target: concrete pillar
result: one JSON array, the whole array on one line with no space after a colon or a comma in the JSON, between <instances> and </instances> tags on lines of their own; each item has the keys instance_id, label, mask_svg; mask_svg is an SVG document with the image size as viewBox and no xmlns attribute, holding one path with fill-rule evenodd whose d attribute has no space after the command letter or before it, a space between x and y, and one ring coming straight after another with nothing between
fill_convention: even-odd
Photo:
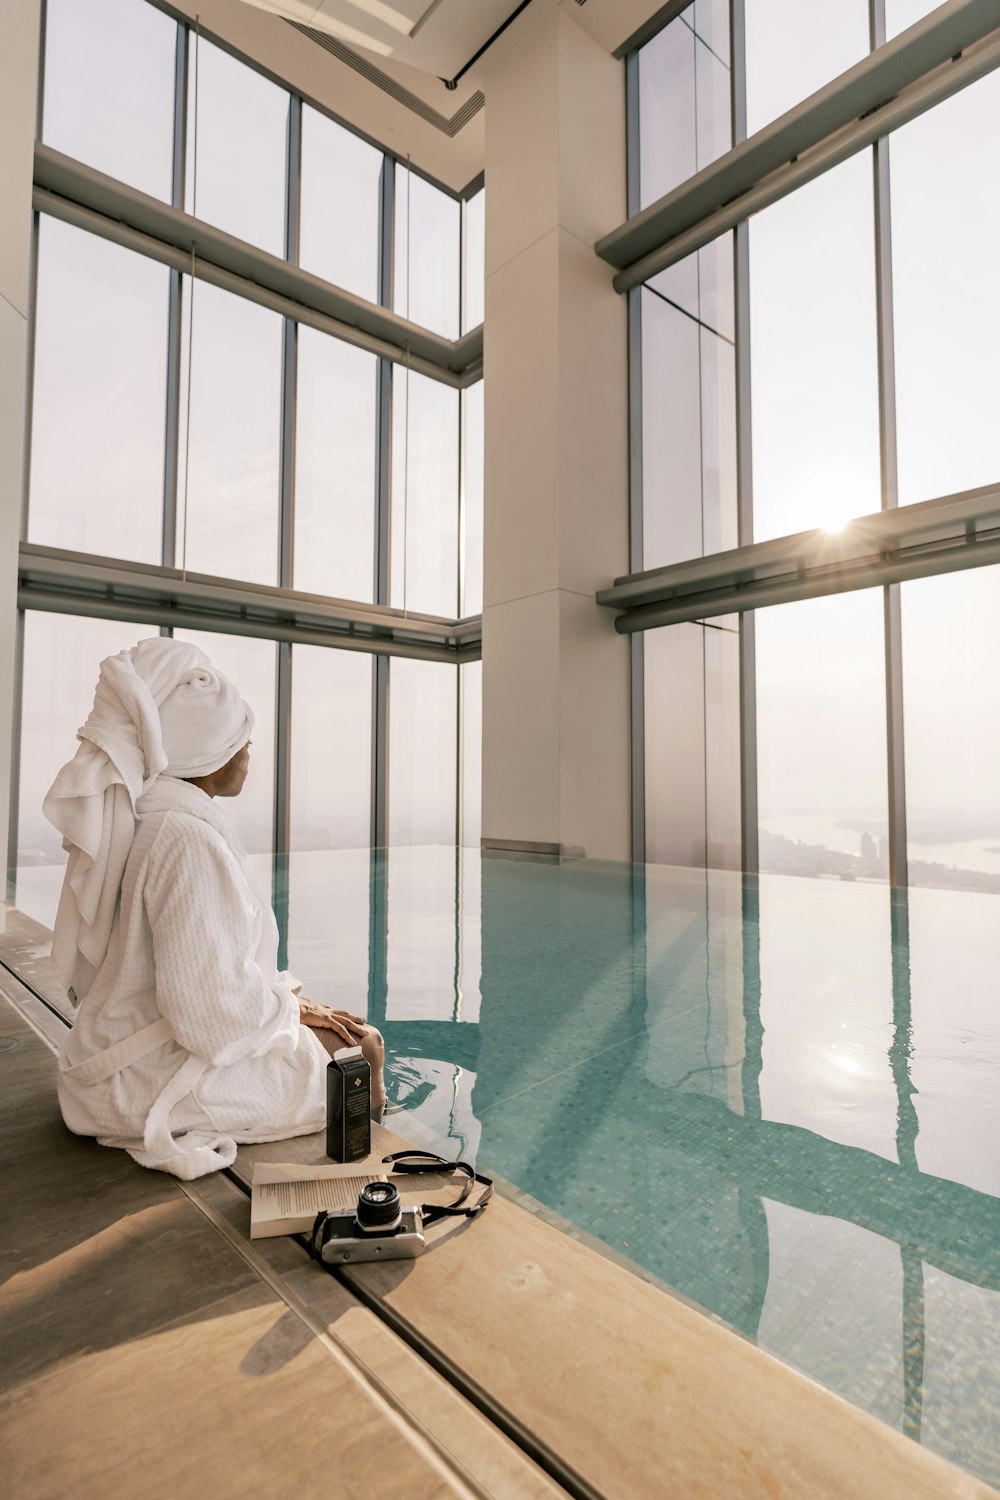
<instances>
[{"instance_id":1,"label":"concrete pillar","mask_svg":"<svg viewBox=\"0 0 1000 1500\"><path fill-rule=\"evenodd\" d=\"M10 806L12 722L17 617L16 608L18 550L22 493L33 149L35 131L40 0L6 0L0 7L0 857L6 865ZM0 930L4 921L0 904Z\"/></svg>"},{"instance_id":2,"label":"concrete pillar","mask_svg":"<svg viewBox=\"0 0 1000 1500\"><path fill-rule=\"evenodd\" d=\"M483 835L485 847L530 845L618 860L629 858L629 652L593 593L628 568L627 481L627 309L593 250L594 240L626 216L624 67L579 26L572 7L551 2L530 10L492 50L486 81L485 539L483 635Z\"/></svg>"}]
</instances>

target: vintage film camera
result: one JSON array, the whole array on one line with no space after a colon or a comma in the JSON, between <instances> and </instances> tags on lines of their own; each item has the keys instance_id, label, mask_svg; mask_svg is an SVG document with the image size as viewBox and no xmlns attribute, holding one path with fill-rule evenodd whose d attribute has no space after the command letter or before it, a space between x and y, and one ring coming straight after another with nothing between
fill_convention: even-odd
<instances>
[{"instance_id":1,"label":"vintage film camera","mask_svg":"<svg viewBox=\"0 0 1000 1500\"><path fill-rule=\"evenodd\" d=\"M322 1242L320 1248L321 1259L328 1264L335 1263L414 1258L422 1252L426 1243L422 1230L423 1215L417 1206L401 1207L397 1188L392 1182L367 1183L361 1190L355 1214L329 1214L321 1227Z\"/></svg>"},{"instance_id":2,"label":"vintage film camera","mask_svg":"<svg viewBox=\"0 0 1000 1500\"><path fill-rule=\"evenodd\" d=\"M443 1217L475 1218L484 1210L493 1194L493 1182L465 1162L455 1162L426 1151L409 1149L385 1156L382 1163L394 1174L461 1174L466 1180L460 1194L449 1204L401 1205L398 1190L391 1181L366 1182L360 1193L355 1214L335 1214L321 1209L314 1222L309 1245L313 1257L330 1266L369 1261L417 1258L427 1246L423 1228ZM477 1183L482 1190L474 1204L468 1201Z\"/></svg>"}]
</instances>

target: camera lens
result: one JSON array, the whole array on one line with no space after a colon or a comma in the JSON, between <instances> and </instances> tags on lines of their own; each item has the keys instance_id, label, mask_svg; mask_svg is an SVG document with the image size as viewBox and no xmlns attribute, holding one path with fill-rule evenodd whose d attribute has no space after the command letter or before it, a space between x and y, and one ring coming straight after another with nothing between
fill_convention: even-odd
<instances>
[{"instance_id":1,"label":"camera lens","mask_svg":"<svg viewBox=\"0 0 1000 1500\"><path fill-rule=\"evenodd\" d=\"M365 1185L360 1192L356 1214L356 1218L359 1228L372 1232L385 1231L395 1226L399 1221L401 1212L398 1191L394 1184L386 1182L376 1182Z\"/></svg>"}]
</instances>

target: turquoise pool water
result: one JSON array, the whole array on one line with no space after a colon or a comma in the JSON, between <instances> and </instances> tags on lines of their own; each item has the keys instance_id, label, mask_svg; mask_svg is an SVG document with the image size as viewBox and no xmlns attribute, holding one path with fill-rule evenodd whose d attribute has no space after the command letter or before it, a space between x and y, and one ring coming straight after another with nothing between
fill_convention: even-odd
<instances>
[{"instance_id":1,"label":"turquoise pool water","mask_svg":"<svg viewBox=\"0 0 1000 1500\"><path fill-rule=\"evenodd\" d=\"M1000 1483L1000 898L920 889L901 899L880 885L536 859L425 848L295 855L274 883L293 967L314 999L366 1009L387 1036L389 1092L398 1131L480 1161L538 1202L806 1374L980 1477ZM33 891L19 876L19 903L31 911ZM32 914L47 920L41 884Z\"/></svg>"}]
</instances>

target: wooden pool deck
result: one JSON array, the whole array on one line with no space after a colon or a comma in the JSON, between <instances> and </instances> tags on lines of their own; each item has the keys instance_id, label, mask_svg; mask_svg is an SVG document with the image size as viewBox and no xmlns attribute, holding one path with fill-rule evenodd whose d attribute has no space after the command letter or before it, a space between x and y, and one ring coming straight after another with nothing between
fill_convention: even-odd
<instances>
[{"instance_id":1,"label":"wooden pool deck","mask_svg":"<svg viewBox=\"0 0 1000 1500\"><path fill-rule=\"evenodd\" d=\"M321 1136L241 1149L235 1171L184 1185L64 1130L55 1101L55 1051L63 1026L10 972L0 969L0 1036L17 1044L0 1052L4 1127L0 1142L5 1280L0 1296L0 1450L5 1494L19 1500L65 1497L350 1497L366 1500L488 1496L506 1500L726 1496L750 1499L987 1497L995 1492L786 1367L719 1324L502 1195L479 1220L432 1227L433 1248L416 1262L357 1266L330 1276L291 1238L250 1242L248 1183L254 1160L324 1161ZM399 1138L379 1130L378 1142L396 1148Z\"/></svg>"}]
</instances>

